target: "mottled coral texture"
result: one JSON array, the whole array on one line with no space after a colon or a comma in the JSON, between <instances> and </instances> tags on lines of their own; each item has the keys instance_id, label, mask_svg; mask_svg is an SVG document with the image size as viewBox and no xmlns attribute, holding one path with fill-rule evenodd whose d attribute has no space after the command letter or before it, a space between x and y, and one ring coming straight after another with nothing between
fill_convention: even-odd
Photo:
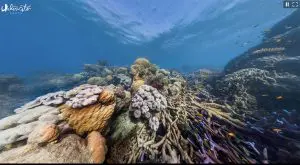
<instances>
[{"instance_id":1,"label":"mottled coral texture","mask_svg":"<svg viewBox=\"0 0 300 165\"><path fill-rule=\"evenodd\" d=\"M132 92L133 92L137 91L140 86L145 84L145 83L149 77L151 77L156 74L157 68L155 65L150 63L147 59L143 58L138 58L135 62L131 67L131 73L133 77L133 79L131 87Z\"/></svg>"},{"instance_id":2,"label":"mottled coral texture","mask_svg":"<svg viewBox=\"0 0 300 165\"><path fill-rule=\"evenodd\" d=\"M39 144L49 142L55 141L59 135L59 131L58 127L54 124L49 124L44 126L38 127L29 135L27 143L34 143Z\"/></svg>"},{"instance_id":3,"label":"mottled coral texture","mask_svg":"<svg viewBox=\"0 0 300 165\"><path fill-rule=\"evenodd\" d=\"M150 129L151 127L155 132L158 128L159 122L157 118L153 115L158 112L163 111L167 106L167 101L165 97L161 94L158 91L158 90L150 86L146 85L142 85L133 97L132 100L131 108L134 112L134 116L137 118L143 117L149 120Z\"/></svg>"},{"instance_id":4,"label":"mottled coral texture","mask_svg":"<svg viewBox=\"0 0 300 165\"><path fill-rule=\"evenodd\" d=\"M66 93L66 98L70 98L69 99L65 104L73 108L80 108L96 103L98 100L98 95L103 91L102 87L95 85L84 84L71 90Z\"/></svg>"}]
</instances>

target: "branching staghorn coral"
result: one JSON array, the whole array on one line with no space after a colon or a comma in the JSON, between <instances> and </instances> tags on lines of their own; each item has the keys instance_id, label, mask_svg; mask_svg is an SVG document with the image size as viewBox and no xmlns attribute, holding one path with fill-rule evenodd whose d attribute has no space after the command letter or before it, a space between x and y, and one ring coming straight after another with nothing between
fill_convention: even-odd
<instances>
[{"instance_id":1,"label":"branching staghorn coral","mask_svg":"<svg viewBox=\"0 0 300 165\"><path fill-rule=\"evenodd\" d=\"M145 126L136 131L138 133L122 143L130 145L125 148L129 148L123 158L123 163L137 163L141 162L164 163L223 163L227 162L244 163L251 163L260 161L253 159L257 157L256 149L246 144L250 144L245 140L239 139L233 132L238 133L238 129L243 129L244 123L238 120L232 118L229 114L232 110L227 106L214 103L200 102L195 98L195 94L190 91L184 91L188 93L183 93L178 97L168 97L168 105L166 109L157 115L161 122L161 128L156 132L151 131ZM242 141L246 143L240 143L237 141ZM233 129L237 127L237 130Z\"/></svg>"}]
</instances>

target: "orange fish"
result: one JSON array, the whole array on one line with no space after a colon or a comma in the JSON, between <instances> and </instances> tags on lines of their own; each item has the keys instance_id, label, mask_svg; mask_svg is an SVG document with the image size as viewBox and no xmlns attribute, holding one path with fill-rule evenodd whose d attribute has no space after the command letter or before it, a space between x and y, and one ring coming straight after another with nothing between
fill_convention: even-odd
<instances>
[{"instance_id":1,"label":"orange fish","mask_svg":"<svg viewBox=\"0 0 300 165\"><path fill-rule=\"evenodd\" d=\"M277 96L276 99L278 100L282 100L283 98L283 96Z\"/></svg>"},{"instance_id":2,"label":"orange fish","mask_svg":"<svg viewBox=\"0 0 300 165\"><path fill-rule=\"evenodd\" d=\"M235 137L235 134L231 132L227 134L231 137Z\"/></svg>"},{"instance_id":3,"label":"orange fish","mask_svg":"<svg viewBox=\"0 0 300 165\"><path fill-rule=\"evenodd\" d=\"M279 133L283 130L277 128L273 128L272 130L277 133Z\"/></svg>"}]
</instances>

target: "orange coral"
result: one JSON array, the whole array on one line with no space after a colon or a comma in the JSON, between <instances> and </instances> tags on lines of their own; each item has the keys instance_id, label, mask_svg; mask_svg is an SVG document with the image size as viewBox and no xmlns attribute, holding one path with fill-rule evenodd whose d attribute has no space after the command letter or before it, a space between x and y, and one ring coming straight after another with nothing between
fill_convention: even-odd
<instances>
[{"instance_id":1,"label":"orange coral","mask_svg":"<svg viewBox=\"0 0 300 165\"><path fill-rule=\"evenodd\" d=\"M111 104L115 101L115 97L114 93L110 90L108 89L104 89L99 96L99 99L100 103L107 105Z\"/></svg>"},{"instance_id":2,"label":"orange coral","mask_svg":"<svg viewBox=\"0 0 300 165\"><path fill-rule=\"evenodd\" d=\"M59 131L58 127L54 124L50 124L46 125L38 127L29 135L28 139L28 143L35 143L39 144L49 142L55 141L59 135Z\"/></svg>"},{"instance_id":3,"label":"orange coral","mask_svg":"<svg viewBox=\"0 0 300 165\"><path fill-rule=\"evenodd\" d=\"M72 129L73 128L76 132L77 134L82 135L89 132L94 131L102 131L106 126L108 121L113 113L114 112L115 104L113 104L106 106L100 104L96 104L94 105L90 105L90 106L79 109L74 109L64 104L61 108L61 112L64 120L66 120Z\"/></svg>"},{"instance_id":4,"label":"orange coral","mask_svg":"<svg viewBox=\"0 0 300 165\"><path fill-rule=\"evenodd\" d=\"M57 126L53 124L49 125L48 125L42 130L42 134L41 141L44 142L51 142L56 140L59 135L59 130Z\"/></svg>"},{"instance_id":5,"label":"orange coral","mask_svg":"<svg viewBox=\"0 0 300 165\"><path fill-rule=\"evenodd\" d=\"M94 163L103 163L105 159L106 151L107 153L106 141L104 137L98 132L96 131L94 131L90 133L89 134L87 137L88 147L92 155L93 164Z\"/></svg>"},{"instance_id":6,"label":"orange coral","mask_svg":"<svg viewBox=\"0 0 300 165\"><path fill-rule=\"evenodd\" d=\"M82 135L89 132L94 131L101 131L106 127L107 123L114 111L115 107L115 97L113 92L108 89L104 89L99 96L99 102L103 104L96 104L81 108L82 109L75 109L69 106L65 105L61 106L60 109L61 112L64 120L68 121L69 126L75 130L77 134Z\"/></svg>"}]
</instances>

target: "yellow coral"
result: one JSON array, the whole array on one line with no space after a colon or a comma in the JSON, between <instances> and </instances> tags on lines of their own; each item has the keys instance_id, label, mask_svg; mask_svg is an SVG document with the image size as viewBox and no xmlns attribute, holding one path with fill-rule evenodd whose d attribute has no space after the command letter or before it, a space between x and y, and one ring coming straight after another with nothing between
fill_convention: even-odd
<instances>
[{"instance_id":1,"label":"yellow coral","mask_svg":"<svg viewBox=\"0 0 300 165\"><path fill-rule=\"evenodd\" d=\"M112 104L115 100L115 96L113 92L114 91L112 91L108 89L104 89L99 96L99 99L100 103L107 105Z\"/></svg>"},{"instance_id":2,"label":"yellow coral","mask_svg":"<svg viewBox=\"0 0 300 165\"><path fill-rule=\"evenodd\" d=\"M65 105L61 107L61 110L64 120L66 120L70 126L71 127L75 130L77 134L82 135L89 132L94 131L101 131L106 127L107 123L114 111L115 105L116 104L113 104L106 106L100 104L96 104L80 109L74 109L70 107Z\"/></svg>"},{"instance_id":3,"label":"yellow coral","mask_svg":"<svg viewBox=\"0 0 300 165\"><path fill-rule=\"evenodd\" d=\"M140 86L145 84L145 82L148 82L149 78L153 77L156 73L157 69L157 67L149 62L150 61L144 58L138 58L131 67L131 73L133 77L132 85L131 86L132 92L135 92Z\"/></svg>"},{"instance_id":4,"label":"yellow coral","mask_svg":"<svg viewBox=\"0 0 300 165\"><path fill-rule=\"evenodd\" d=\"M131 86L131 90L132 92L136 92L140 86L144 85L145 83L145 81L141 79L137 79L139 80L133 80L133 82Z\"/></svg>"},{"instance_id":5,"label":"yellow coral","mask_svg":"<svg viewBox=\"0 0 300 165\"><path fill-rule=\"evenodd\" d=\"M89 150L91 151L93 163L103 163L105 159L105 157L107 150L106 144L106 140L99 132L93 131L87 136L88 146Z\"/></svg>"},{"instance_id":6,"label":"yellow coral","mask_svg":"<svg viewBox=\"0 0 300 165\"><path fill-rule=\"evenodd\" d=\"M99 102L103 104L96 104L81 108L82 109L73 109L73 108L66 105L62 105L60 108L64 121L65 120L68 122L69 126L75 130L77 134L82 135L89 132L94 131L102 131L106 126L108 121L112 115L114 111L115 107L115 100L114 93L110 91L106 89L100 94L99 98Z\"/></svg>"}]
</instances>

